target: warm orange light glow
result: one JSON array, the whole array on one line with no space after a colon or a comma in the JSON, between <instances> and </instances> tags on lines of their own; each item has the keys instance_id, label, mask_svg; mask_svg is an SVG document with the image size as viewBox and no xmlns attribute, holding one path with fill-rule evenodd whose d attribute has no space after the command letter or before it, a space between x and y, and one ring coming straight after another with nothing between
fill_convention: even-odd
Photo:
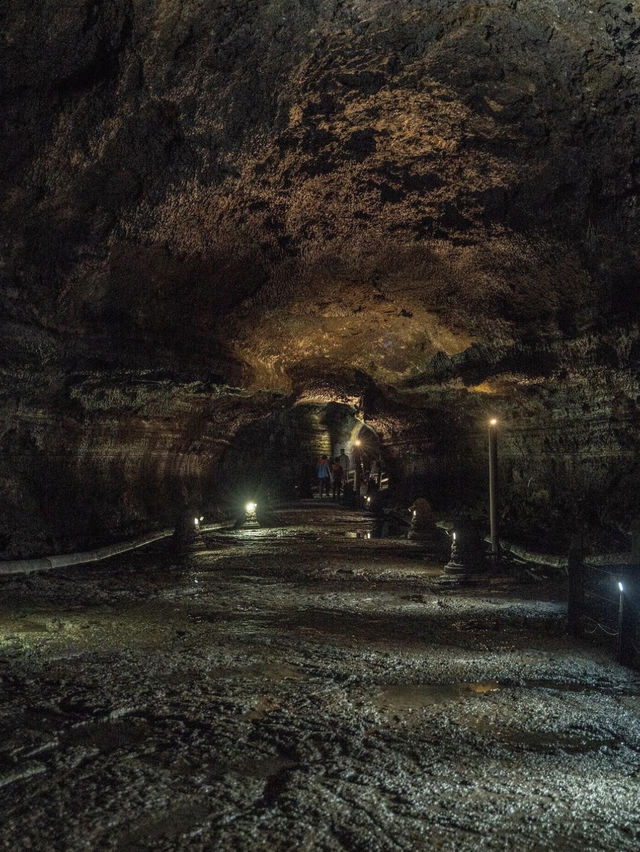
<instances>
[{"instance_id":1,"label":"warm orange light glow","mask_svg":"<svg viewBox=\"0 0 640 852\"><path fill-rule=\"evenodd\" d=\"M498 421L497 420L496 418L492 418L489 422L490 426L496 426Z\"/></svg>"}]
</instances>

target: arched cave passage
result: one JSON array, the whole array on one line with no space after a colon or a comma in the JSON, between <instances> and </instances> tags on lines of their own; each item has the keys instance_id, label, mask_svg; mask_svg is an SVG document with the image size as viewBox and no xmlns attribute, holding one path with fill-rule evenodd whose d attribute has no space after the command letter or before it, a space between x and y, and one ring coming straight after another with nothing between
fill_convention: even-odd
<instances>
[{"instance_id":1,"label":"arched cave passage","mask_svg":"<svg viewBox=\"0 0 640 852\"><path fill-rule=\"evenodd\" d=\"M349 457L353 458L356 440L363 465L367 469L373 459L380 459L384 466L386 450L375 429L360 419L354 406L338 402L313 402L305 401L290 407L281 408L240 428L221 457L216 473L216 497L223 505L259 495L270 500L311 497L315 486L316 466L321 454L334 459L344 450Z\"/></svg>"}]
</instances>

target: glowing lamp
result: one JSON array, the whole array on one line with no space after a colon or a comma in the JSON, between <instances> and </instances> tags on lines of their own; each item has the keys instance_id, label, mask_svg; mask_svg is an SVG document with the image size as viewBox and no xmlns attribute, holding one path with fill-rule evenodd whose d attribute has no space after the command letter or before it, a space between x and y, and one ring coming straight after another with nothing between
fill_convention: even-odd
<instances>
[{"instance_id":1,"label":"glowing lamp","mask_svg":"<svg viewBox=\"0 0 640 852\"><path fill-rule=\"evenodd\" d=\"M245 507L245 509L248 514L253 514L256 510L258 505L254 502L248 502Z\"/></svg>"},{"instance_id":2,"label":"glowing lamp","mask_svg":"<svg viewBox=\"0 0 640 852\"><path fill-rule=\"evenodd\" d=\"M496 426L498 421L497 422L497 418L491 418L489 422L489 425L492 426Z\"/></svg>"},{"instance_id":3,"label":"glowing lamp","mask_svg":"<svg viewBox=\"0 0 640 852\"><path fill-rule=\"evenodd\" d=\"M200 522L199 518L195 517L197 518L194 518L194 525L197 526L198 526Z\"/></svg>"},{"instance_id":4,"label":"glowing lamp","mask_svg":"<svg viewBox=\"0 0 640 852\"><path fill-rule=\"evenodd\" d=\"M618 581L618 588L621 593L624 591L624 587L622 582L620 581Z\"/></svg>"}]
</instances>

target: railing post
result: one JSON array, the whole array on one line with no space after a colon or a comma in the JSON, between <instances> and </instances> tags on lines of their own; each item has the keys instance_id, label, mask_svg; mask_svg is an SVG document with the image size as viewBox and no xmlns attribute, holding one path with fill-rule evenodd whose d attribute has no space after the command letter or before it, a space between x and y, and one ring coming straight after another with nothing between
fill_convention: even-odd
<instances>
[{"instance_id":1,"label":"railing post","mask_svg":"<svg viewBox=\"0 0 640 852\"><path fill-rule=\"evenodd\" d=\"M619 663L623 665L631 665L634 656L633 647L634 626L630 603L628 596L628 582L626 578L619 577L618 582L619 597L618 616L618 632L616 646L616 658Z\"/></svg>"},{"instance_id":2,"label":"railing post","mask_svg":"<svg viewBox=\"0 0 640 852\"><path fill-rule=\"evenodd\" d=\"M580 637L581 629L581 624L584 606L584 569L581 536L573 536L568 556L568 573L569 577L568 600L567 616L569 632L576 638Z\"/></svg>"},{"instance_id":3,"label":"railing post","mask_svg":"<svg viewBox=\"0 0 640 852\"><path fill-rule=\"evenodd\" d=\"M491 559L495 568L499 560L499 548L497 518L498 465L497 444L497 418L492 418L489 422L489 512L491 549Z\"/></svg>"}]
</instances>

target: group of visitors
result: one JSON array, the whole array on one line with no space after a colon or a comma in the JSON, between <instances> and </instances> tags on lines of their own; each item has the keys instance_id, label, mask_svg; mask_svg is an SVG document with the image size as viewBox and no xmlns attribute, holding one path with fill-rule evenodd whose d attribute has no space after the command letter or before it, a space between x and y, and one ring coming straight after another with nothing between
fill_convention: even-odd
<instances>
[{"instance_id":1,"label":"group of visitors","mask_svg":"<svg viewBox=\"0 0 640 852\"><path fill-rule=\"evenodd\" d=\"M322 455L317 466L317 473L319 497L321 498L325 495L334 499L341 497L343 482L348 476L350 461L342 447L340 455L331 460L326 455Z\"/></svg>"}]
</instances>

